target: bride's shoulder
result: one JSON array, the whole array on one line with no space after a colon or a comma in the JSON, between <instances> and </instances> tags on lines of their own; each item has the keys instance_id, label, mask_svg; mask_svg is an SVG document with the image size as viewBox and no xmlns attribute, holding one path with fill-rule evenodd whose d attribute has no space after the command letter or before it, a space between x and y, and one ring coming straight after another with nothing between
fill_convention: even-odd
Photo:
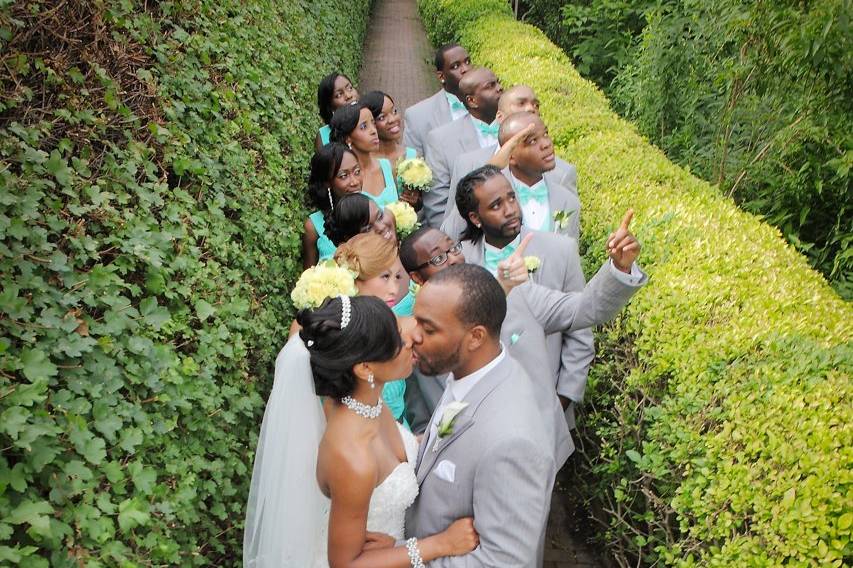
<instances>
[{"instance_id":1,"label":"bride's shoulder","mask_svg":"<svg viewBox=\"0 0 853 568\"><path fill-rule=\"evenodd\" d=\"M324 481L329 488L331 493L340 493L341 490L359 493L368 488L371 492L376 482L378 474L378 465L374 456L366 445L348 443L345 439L335 436L327 430L320 445L317 464L318 478Z\"/></svg>"},{"instance_id":2,"label":"bride's shoulder","mask_svg":"<svg viewBox=\"0 0 853 568\"><path fill-rule=\"evenodd\" d=\"M345 471L349 474L375 473L377 468L376 459L370 449L369 440L359 440L358 437L352 435L352 430L345 424L340 424L335 421L330 421L320 444L318 462L323 462L329 465L332 469Z\"/></svg>"}]
</instances>

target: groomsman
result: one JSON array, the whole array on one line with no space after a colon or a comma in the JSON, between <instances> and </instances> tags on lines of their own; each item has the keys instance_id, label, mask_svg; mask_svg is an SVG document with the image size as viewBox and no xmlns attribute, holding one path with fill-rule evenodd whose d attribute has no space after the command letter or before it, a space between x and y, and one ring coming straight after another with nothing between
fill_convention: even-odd
<instances>
[{"instance_id":1,"label":"groomsman","mask_svg":"<svg viewBox=\"0 0 853 568\"><path fill-rule=\"evenodd\" d=\"M457 189L456 204L467 224L463 234L462 247L467 262L481 265L494 274L500 261L511 256L529 230L522 226L522 210L514 189L507 178L495 166L485 166L470 173L461 180ZM567 418L570 427L574 427L574 414L570 402L581 402L584 394L589 366L594 356L594 343L591 329L581 329L576 331L550 334L548 338L549 368L557 378L555 387L564 408L568 408ZM532 281L550 288L566 292L580 292L585 286L576 240L562 235L533 231L534 236L527 247L528 254L539 258L540 266L532 275ZM611 276L630 288L645 284L646 277L633 262L637 255L624 257L625 263L619 263L622 257L611 256L611 261L601 270L609 270ZM600 301L613 301L613 297L605 294Z\"/></svg>"},{"instance_id":2,"label":"groomsman","mask_svg":"<svg viewBox=\"0 0 853 568\"><path fill-rule=\"evenodd\" d=\"M508 166L501 171L512 183L523 212L523 225L529 229L563 234L576 239L579 237L581 204L576 193L560 185L557 179L559 175L547 175L556 169L557 158L547 128L537 114L520 112L508 116L502 122L499 133L499 139L502 147L510 143L511 138L520 134L522 139L511 143L513 147L508 158ZM442 230L453 236L461 236L466 224L454 204L442 225Z\"/></svg>"},{"instance_id":3,"label":"groomsman","mask_svg":"<svg viewBox=\"0 0 853 568\"><path fill-rule=\"evenodd\" d=\"M431 190L423 194L424 225L438 227L445 216L451 174L455 159L466 151L497 145L499 124L495 121L498 105L502 92L502 88L497 78L491 70L480 67L471 69L461 78L459 86L464 97L463 102L468 111L468 115L434 130L428 134L425 149L425 157L433 175L433 185Z\"/></svg>"},{"instance_id":4,"label":"groomsman","mask_svg":"<svg viewBox=\"0 0 853 568\"><path fill-rule=\"evenodd\" d=\"M526 85L516 85L504 91L500 98L496 119L500 124L510 115L520 112L526 112L540 115L540 105L539 100L532 88ZM452 171L448 204L454 203L455 188L458 181L468 173L479 167L486 165L500 148L499 144L465 153L457 158ZM549 179L577 194L577 172L574 166L557 157L555 168L546 174ZM450 214L450 205L446 213Z\"/></svg>"},{"instance_id":5,"label":"groomsman","mask_svg":"<svg viewBox=\"0 0 853 568\"><path fill-rule=\"evenodd\" d=\"M425 156L426 136L434 129L465 116L468 112L460 98L459 82L471 66L470 58L465 48L455 43L442 45L436 52L434 61L438 79L442 85L441 89L430 97L406 109L404 121L404 146L416 148L418 155Z\"/></svg>"}]
</instances>

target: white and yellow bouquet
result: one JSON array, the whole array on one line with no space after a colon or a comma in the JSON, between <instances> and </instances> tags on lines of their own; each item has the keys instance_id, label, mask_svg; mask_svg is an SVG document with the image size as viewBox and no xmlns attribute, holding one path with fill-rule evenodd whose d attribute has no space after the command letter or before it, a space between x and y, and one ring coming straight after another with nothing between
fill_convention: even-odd
<instances>
[{"instance_id":1,"label":"white and yellow bouquet","mask_svg":"<svg viewBox=\"0 0 853 568\"><path fill-rule=\"evenodd\" d=\"M386 205L385 209L393 214L396 222L396 229L398 237L401 240L405 238L420 227L417 218L417 214L411 205L403 201L397 201Z\"/></svg>"},{"instance_id":2,"label":"white and yellow bouquet","mask_svg":"<svg viewBox=\"0 0 853 568\"><path fill-rule=\"evenodd\" d=\"M301 309L318 307L328 298L342 295L353 296L357 295L357 289L355 285L355 277L351 271L343 267L338 266L333 260L328 260L304 271L298 280L291 294L291 298L296 308Z\"/></svg>"},{"instance_id":3,"label":"white and yellow bouquet","mask_svg":"<svg viewBox=\"0 0 853 568\"><path fill-rule=\"evenodd\" d=\"M410 189L414 189L420 191L430 191L433 179L433 174L429 167L423 158L416 157L400 160L397 164L397 183Z\"/></svg>"}]
</instances>

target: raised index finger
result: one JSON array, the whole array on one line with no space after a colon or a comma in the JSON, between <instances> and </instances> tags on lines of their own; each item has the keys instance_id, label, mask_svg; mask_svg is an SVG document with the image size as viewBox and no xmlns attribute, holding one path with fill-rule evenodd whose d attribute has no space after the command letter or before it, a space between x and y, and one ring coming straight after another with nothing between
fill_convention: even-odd
<instances>
[{"instance_id":1,"label":"raised index finger","mask_svg":"<svg viewBox=\"0 0 853 568\"><path fill-rule=\"evenodd\" d=\"M511 256L513 258L518 258L523 257L525 251L529 243L535 235L531 232L526 235Z\"/></svg>"},{"instance_id":2,"label":"raised index finger","mask_svg":"<svg viewBox=\"0 0 853 568\"><path fill-rule=\"evenodd\" d=\"M620 229L627 231L634 214L633 208L629 208L626 212L622 220L620 225Z\"/></svg>"}]
</instances>

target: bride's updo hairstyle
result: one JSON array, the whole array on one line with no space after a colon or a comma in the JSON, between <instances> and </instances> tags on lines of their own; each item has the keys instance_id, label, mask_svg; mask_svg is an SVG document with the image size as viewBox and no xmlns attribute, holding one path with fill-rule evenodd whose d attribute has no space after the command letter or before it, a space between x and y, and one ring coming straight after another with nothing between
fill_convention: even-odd
<instances>
[{"instance_id":1,"label":"bride's updo hairstyle","mask_svg":"<svg viewBox=\"0 0 853 568\"><path fill-rule=\"evenodd\" d=\"M349 324L341 330L342 300L338 297L328 299L316 309L303 309L298 312L297 321L301 327L300 337L308 348L316 395L338 399L352 395L358 380L351 370L354 365L365 362L386 362L396 357L403 345L396 319L390 308L380 299L370 296L349 297L351 306Z\"/></svg>"},{"instance_id":2,"label":"bride's updo hairstyle","mask_svg":"<svg viewBox=\"0 0 853 568\"><path fill-rule=\"evenodd\" d=\"M396 243L371 232L356 235L347 241L339 245L333 258L337 264L357 273L359 280L368 280L377 276L387 269L395 262L398 252Z\"/></svg>"}]
</instances>

